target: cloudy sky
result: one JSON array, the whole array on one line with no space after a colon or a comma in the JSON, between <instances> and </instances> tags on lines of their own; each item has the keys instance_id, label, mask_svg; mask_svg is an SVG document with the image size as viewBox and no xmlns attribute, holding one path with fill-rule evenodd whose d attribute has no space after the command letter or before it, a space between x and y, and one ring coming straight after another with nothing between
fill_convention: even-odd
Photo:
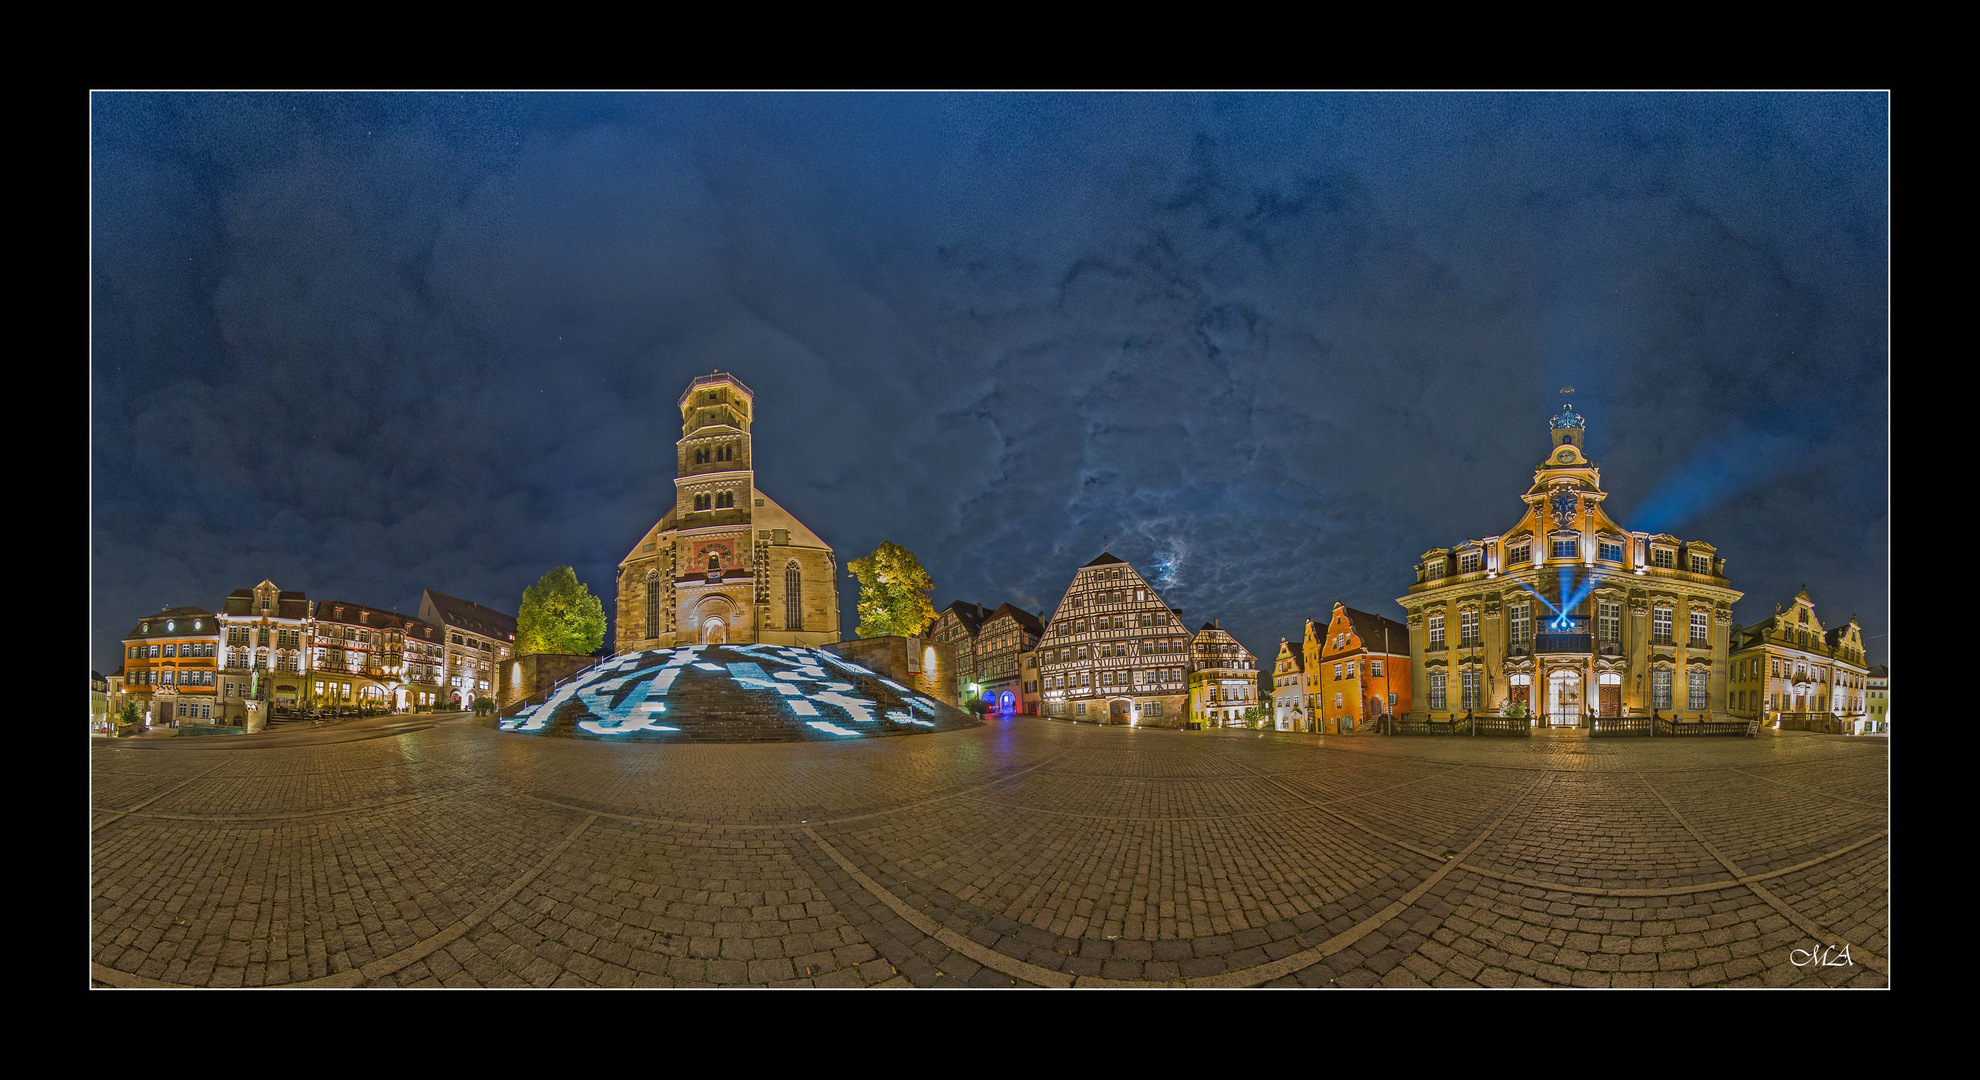
<instances>
[{"instance_id":1,"label":"cloudy sky","mask_svg":"<svg viewBox=\"0 0 1980 1080\"><path fill-rule=\"evenodd\" d=\"M729 369L757 391L757 483L851 560L888 539L916 551L938 584L934 598L1049 609L1106 538L1195 623L1217 618L1262 657L1338 600L1392 617L1424 549L1501 532L1515 522L1567 384L1614 510L1629 527L1711 541L1727 559L1741 623L1764 617L1805 583L1826 620L1861 619L1873 659L1887 659L1887 104L1883 95L100 95L92 98L92 666L109 672L134 621L165 606L205 606L257 581L412 613L425 586L514 612L523 589L553 565L570 565L610 609L616 564L670 505L677 397L694 374ZM840 582L845 634L853 634L856 588Z\"/></svg>"}]
</instances>

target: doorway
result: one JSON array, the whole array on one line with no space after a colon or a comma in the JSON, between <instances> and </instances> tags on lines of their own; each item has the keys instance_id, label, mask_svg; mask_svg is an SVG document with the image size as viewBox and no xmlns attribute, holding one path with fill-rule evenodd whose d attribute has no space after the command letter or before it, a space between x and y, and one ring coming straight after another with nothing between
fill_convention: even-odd
<instances>
[{"instance_id":1,"label":"doorway","mask_svg":"<svg viewBox=\"0 0 1980 1080\"><path fill-rule=\"evenodd\" d=\"M1108 722L1116 724L1129 724L1131 719L1131 703L1123 700L1110 700L1109 705L1109 711Z\"/></svg>"},{"instance_id":2,"label":"doorway","mask_svg":"<svg viewBox=\"0 0 1980 1080\"><path fill-rule=\"evenodd\" d=\"M703 644L717 645L726 643L726 623L719 617L711 617L703 621L701 639Z\"/></svg>"},{"instance_id":3,"label":"doorway","mask_svg":"<svg viewBox=\"0 0 1980 1080\"><path fill-rule=\"evenodd\" d=\"M1563 727L1577 727L1581 721L1582 687L1582 675L1577 671L1560 670L1549 675L1548 686L1548 721L1550 726Z\"/></svg>"},{"instance_id":4,"label":"doorway","mask_svg":"<svg viewBox=\"0 0 1980 1080\"><path fill-rule=\"evenodd\" d=\"M1599 715L1603 717L1620 717L1620 691L1621 679L1619 673L1605 672L1598 675L1599 699Z\"/></svg>"}]
</instances>

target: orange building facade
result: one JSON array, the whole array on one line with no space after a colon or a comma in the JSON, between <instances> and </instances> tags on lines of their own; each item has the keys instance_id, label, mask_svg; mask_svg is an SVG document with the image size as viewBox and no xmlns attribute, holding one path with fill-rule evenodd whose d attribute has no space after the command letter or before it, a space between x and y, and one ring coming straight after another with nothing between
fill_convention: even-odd
<instances>
[{"instance_id":1,"label":"orange building facade","mask_svg":"<svg viewBox=\"0 0 1980 1080\"><path fill-rule=\"evenodd\" d=\"M1311 709L1322 733L1349 733L1374 730L1377 717L1408 714L1413 700L1408 628L1400 623L1347 607L1337 601L1329 620L1323 627L1310 620L1305 625L1306 682Z\"/></svg>"},{"instance_id":2,"label":"orange building facade","mask_svg":"<svg viewBox=\"0 0 1980 1080\"><path fill-rule=\"evenodd\" d=\"M195 607L168 608L143 620L125 637L124 688L127 699L136 703L145 724L151 727L176 727L183 723L213 723L214 715L219 630L215 614Z\"/></svg>"}]
</instances>

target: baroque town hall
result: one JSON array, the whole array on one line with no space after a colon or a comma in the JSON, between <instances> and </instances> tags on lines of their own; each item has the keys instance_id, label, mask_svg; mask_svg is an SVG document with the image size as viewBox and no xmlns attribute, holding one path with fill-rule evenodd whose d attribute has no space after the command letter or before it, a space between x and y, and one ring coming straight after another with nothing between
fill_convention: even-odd
<instances>
[{"instance_id":1,"label":"baroque town hall","mask_svg":"<svg viewBox=\"0 0 1980 1080\"><path fill-rule=\"evenodd\" d=\"M1606 716L1651 714L1680 719L1726 719L1732 605L1743 595L1729 586L1723 561L1709 542L1625 530L1606 511L1597 467L1583 454L1585 419L1568 406L1551 422L1553 446L1525 495L1526 513L1504 534L1424 552L1415 583L1398 601L1407 611L1416 715L1441 718L1496 711L1513 702L1548 725L1574 726L1590 711Z\"/></svg>"},{"instance_id":2,"label":"baroque town hall","mask_svg":"<svg viewBox=\"0 0 1980 1080\"><path fill-rule=\"evenodd\" d=\"M683 433L677 444L674 505L619 563L614 650L619 653L694 644L747 643L817 646L840 640L834 550L754 485L752 438L753 392L732 375L719 372L695 378L679 400Z\"/></svg>"}]
</instances>

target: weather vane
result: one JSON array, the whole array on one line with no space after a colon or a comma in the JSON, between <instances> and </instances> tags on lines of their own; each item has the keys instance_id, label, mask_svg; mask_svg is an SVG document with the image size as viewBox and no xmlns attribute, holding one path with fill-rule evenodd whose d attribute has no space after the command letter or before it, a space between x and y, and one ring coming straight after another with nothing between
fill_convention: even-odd
<instances>
[{"instance_id":1,"label":"weather vane","mask_svg":"<svg viewBox=\"0 0 1980 1080\"><path fill-rule=\"evenodd\" d=\"M1110 540L1110 536L1103 535L1103 553L1107 553Z\"/></svg>"}]
</instances>

